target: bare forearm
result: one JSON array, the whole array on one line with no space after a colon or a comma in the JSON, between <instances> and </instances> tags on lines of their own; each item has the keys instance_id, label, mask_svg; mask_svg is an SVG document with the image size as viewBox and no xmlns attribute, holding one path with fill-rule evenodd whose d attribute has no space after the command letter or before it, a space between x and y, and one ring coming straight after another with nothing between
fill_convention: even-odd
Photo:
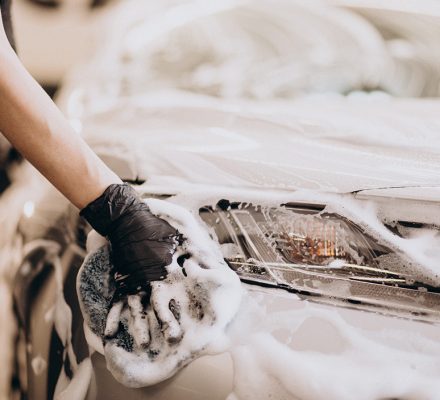
<instances>
[{"instance_id":1,"label":"bare forearm","mask_svg":"<svg viewBox=\"0 0 440 400\"><path fill-rule=\"evenodd\" d=\"M22 65L12 50L2 47L0 51L0 130L6 137L20 152L27 159L59 190L77 207L82 208L101 194L111 183L121 183L120 179L96 156L79 135L75 132L62 114L33 78L29 74Z\"/></svg>"}]
</instances>

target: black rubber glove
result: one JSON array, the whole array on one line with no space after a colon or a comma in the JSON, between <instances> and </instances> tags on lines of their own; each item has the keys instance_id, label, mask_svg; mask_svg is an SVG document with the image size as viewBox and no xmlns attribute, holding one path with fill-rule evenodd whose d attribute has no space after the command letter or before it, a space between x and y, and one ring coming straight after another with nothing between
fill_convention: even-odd
<instances>
[{"instance_id":1,"label":"black rubber glove","mask_svg":"<svg viewBox=\"0 0 440 400\"><path fill-rule=\"evenodd\" d=\"M171 263L173 254L181 236L177 230L164 220L152 214L149 208L139 197L133 188L126 184L113 184L108 187L100 197L85 207L80 213L98 233L108 238L111 244L111 258L114 268L114 275L117 288L114 298L114 302L124 295L137 293L142 290L148 291L150 282L164 279L167 275L166 266Z\"/></svg>"}]
</instances>

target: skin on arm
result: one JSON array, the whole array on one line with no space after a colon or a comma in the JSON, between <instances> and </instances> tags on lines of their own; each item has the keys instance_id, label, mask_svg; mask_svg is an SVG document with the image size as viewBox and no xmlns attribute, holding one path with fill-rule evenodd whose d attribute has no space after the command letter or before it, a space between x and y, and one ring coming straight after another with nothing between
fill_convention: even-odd
<instances>
[{"instance_id":1,"label":"skin on arm","mask_svg":"<svg viewBox=\"0 0 440 400\"><path fill-rule=\"evenodd\" d=\"M0 131L23 156L30 162L67 198L76 206L81 209L101 195L108 186L115 183L122 183L119 177L105 165L73 129L70 124L53 102L40 86L26 70L9 44L0 18Z\"/></svg>"}]
</instances>

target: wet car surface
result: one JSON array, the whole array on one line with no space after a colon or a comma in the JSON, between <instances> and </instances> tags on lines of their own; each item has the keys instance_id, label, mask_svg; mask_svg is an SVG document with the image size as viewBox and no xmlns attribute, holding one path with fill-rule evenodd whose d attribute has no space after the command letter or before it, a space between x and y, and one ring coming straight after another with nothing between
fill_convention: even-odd
<instances>
[{"instance_id":1,"label":"wet car surface","mask_svg":"<svg viewBox=\"0 0 440 400\"><path fill-rule=\"evenodd\" d=\"M345 11L324 16L325 32L341 36L350 50L348 60L335 44L324 60L311 50L298 66L305 72L313 66L318 82L294 78L261 88L255 78L287 65L295 65L295 59L285 58L286 38L291 28L280 12L274 14L276 23L268 23L268 44L252 47L251 58L269 54L273 63L260 65L252 59L225 68L221 42L214 51L192 31L194 26L207 30L228 24L230 15L245 22L263 15L232 4L224 10L210 9L200 15L189 6L189 18L175 28L173 15L183 10L178 7L167 16L170 25L158 33L141 18L150 5L133 17L136 7L126 8L133 21L120 28L123 35L76 75L69 76L58 102L74 127L110 167L144 196L165 199L191 210L222 249L225 260L240 277L247 298L243 314L231 327L231 351L200 357L170 379L148 388L131 389L119 384L107 369L105 357L89 348L77 297L76 276L86 254L86 238L90 228L77 216L77 211L53 190L44 188L39 194L28 192L17 232L23 246L14 286L15 312L19 327L14 385L23 399L51 399L62 391L86 399L232 399L265 398L286 399L351 398L354 392L367 398L408 398L414 390L416 398L426 398L437 389L440 298L437 272L440 218L438 116L438 100L398 99L390 95L429 96L437 85L436 52L424 53L416 39L430 36L419 26L433 22L431 17L415 18L402 11L361 8L361 29L348 24L360 16L348 15L347 26L332 28ZM170 58L164 46L183 40L189 49ZM348 71L342 81L332 79L341 72L326 69L332 56ZM317 21L315 11L301 9L296 20ZM371 63L358 62L358 54L380 56ZM240 46L258 37L253 30L234 50L239 53ZM149 30L163 38L150 48ZM256 66L243 81L237 79L249 65ZM194 51L197 62L181 65ZM206 85L205 76L214 76L215 85ZM138 32L146 33L139 41L129 41ZM378 48L371 48L365 38L373 39ZM368 71L381 70L372 81ZM213 64L207 54L221 61ZM234 91L229 90L239 82L243 84ZM291 91L277 90L284 85Z\"/></svg>"}]
</instances>

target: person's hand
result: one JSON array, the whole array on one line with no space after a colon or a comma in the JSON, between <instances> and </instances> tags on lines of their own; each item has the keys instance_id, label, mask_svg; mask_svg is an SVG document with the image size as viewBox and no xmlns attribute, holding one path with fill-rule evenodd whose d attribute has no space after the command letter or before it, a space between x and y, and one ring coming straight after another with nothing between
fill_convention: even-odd
<instances>
[{"instance_id":1,"label":"person's hand","mask_svg":"<svg viewBox=\"0 0 440 400\"><path fill-rule=\"evenodd\" d=\"M108 187L100 197L85 207L80 213L99 234L108 238L111 245L111 259L114 269L114 274L116 289L113 299L113 305L108 317L106 335L111 336L116 333L119 322L119 315L126 300L134 316L140 316L140 311L143 310L151 292L150 283L165 279L167 275L166 266L171 263L173 254L180 239L179 232L167 222L151 213L148 206L140 199L134 189L127 184L115 184Z\"/></svg>"}]
</instances>

